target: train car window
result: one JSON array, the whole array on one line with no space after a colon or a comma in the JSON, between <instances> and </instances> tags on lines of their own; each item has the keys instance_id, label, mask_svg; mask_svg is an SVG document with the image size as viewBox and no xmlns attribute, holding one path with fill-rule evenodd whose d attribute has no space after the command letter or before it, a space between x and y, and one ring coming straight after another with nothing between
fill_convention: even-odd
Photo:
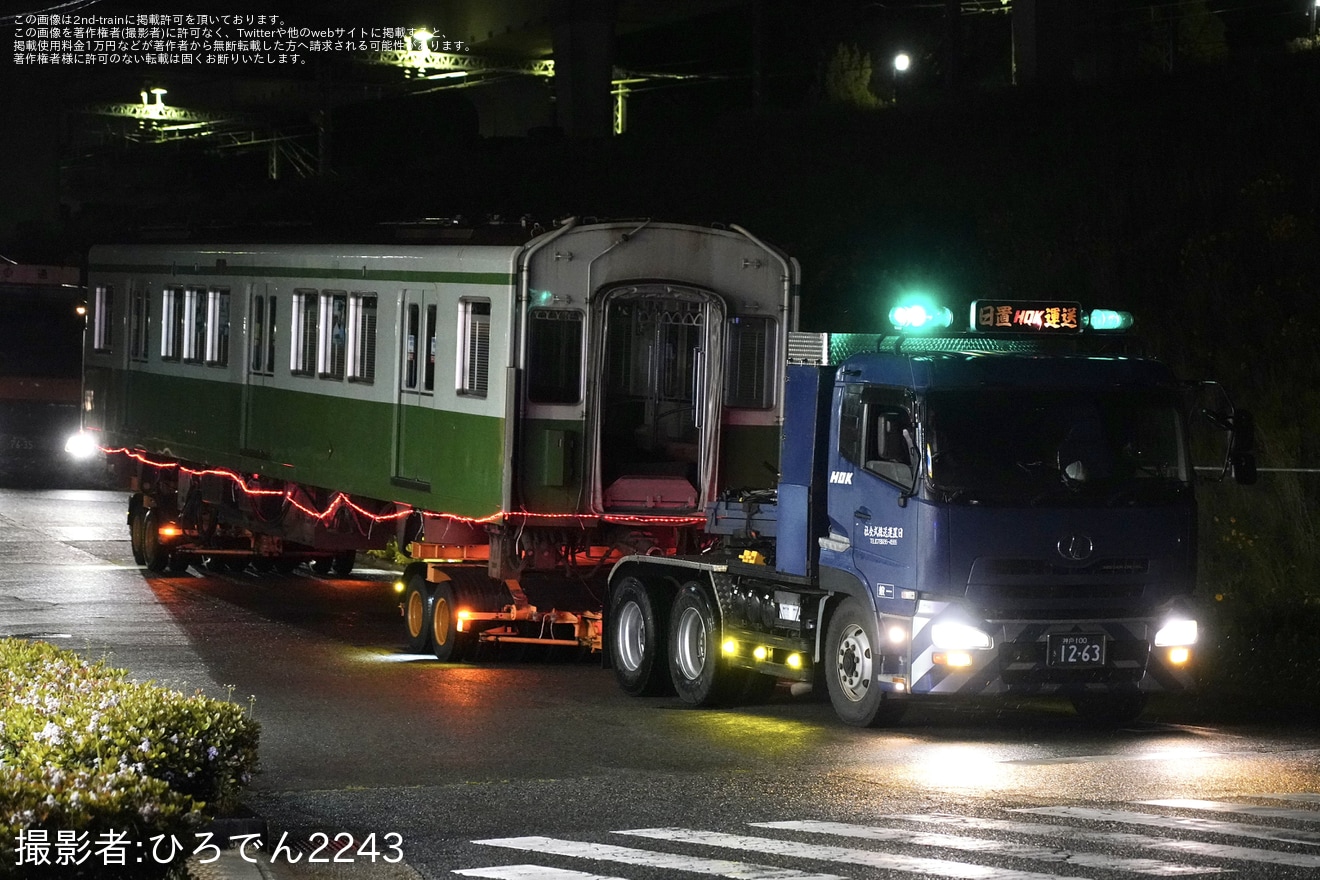
<instances>
[{"instance_id":1,"label":"train car window","mask_svg":"<svg viewBox=\"0 0 1320 880\"><path fill-rule=\"evenodd\" d=\"M207 329L206 298L206 291L188 287L184 292L183 307L182 359L186 362L198 363L202 361L204 354Z\"/></svg>"},{"instance_id":2,"label":"train car window","mask_svg":"<svg viewBox=\"0 0 1320 880\"><path fill-rule=\"evenodd\" d=\"M150 321L150 291L144 286L135 283L131 288L130 297L130 338L129 351L130 359L137 361L147 361L149 352L148 345L148 332Z\"/></svg>"},{"instance_id":3,"label":"train car window","mask_svg":"<svg viewBox=\"0 0 1320 880\"><path fill-rule=\"evenodd\" d=\"M249 368L251 373L258 374L265 374L265 347L266 325L265 297L261 295L253 295L252 300L251 312L252 318L251 353Z\"/></svg>"},{"instance_id":4,"label":"train car window","mask_svg":"<svg viewBox=\"0 0 1320 880\"><path fill-rule=\"evenodd\" d=\"M318 373L321 378L340 380L344 379L347 342L347 293L326 291L321 294L320 303L320 334L317 365Z\"/></svg>"},{"instance_id":5,"label":"train car window","mask_svg":"<svg viewBox=\"0 0 1320 880\"><path fill-rule=\"evenodd\" d=\"M230 292L226 289L211 289L207 291L206 322L207 329L205 359L208 364L216 366L227 366L229 353L230 311Z\"/></svg>"},{"instance_id":6,"label":"train car window","mask_svg":"<svg viewBox=\"0 0 1320 880\"><path fill-rule=\"evenodd\" d=\"M370 383L374 382L376 345L377 307L377 294L353 293L349 301L348 346L349 380L357 382Z\"/></svg>"},{"instance_id":7,"label":"train car window","mask_svg":"<svg viewBox=\"0 0 1320 880\"><path fill-rule=\"evenodd\" d=\"M166 360L178 360L180 356L180 339L182 331L182 304L183 290L168 288L163 291L162 298L161 342L161 359Z\"/></svg>"},{"instance_id":8,"label":"train car window","mask_svg":"<svg viewBox=\"0 0 1320 880\"><path fill-rule=\"evenodd\" d=\"M416 304L410 304L407 309L405 340L403 381L403 390L417 391L419 374L418 367L418 347L420 335L420 307Z\"/></svg>"},{"instance_id":9,"label":"train car window","mask_svg":"<svg viewBox=\"0 0 1320 880\"><path fill-rule=\"evenodd\" d=\"M581 400L582 357L584 317L582 312L557 309L533 309L529 317L528 343L527 392L529 401L539 403L571 404Z\"/></svg>"},{"instance_id":10,"label":"train car window","mask_svg":"<svg viewBox=\"0 0 1320 880\"><path fill-rule=\"evenodd\" d=\"M290 363L292 372L297 375L312 375L317 367L317 349L319 338L319 322L320 296L317 290L295 290L293 295L292 326L292 341Z\"/></svg>"},{"instance_id":11,"label":"train car window","mask_svg":"<svg viewBox=\"0 0 1320 880\"><path fill-rule=\"evenodd\" d=\"M490 315L490 302L464 300L461 305L460 316L461 320L460 337L462 341L458 391L463 395L485 397L488 389Z\"/></svg>"},{"instance_id":12,"label":"train car window","mask_svg":"<svg viewBox=\"0 0 1320 880\"><path fill-rule=\"evenodd\" d=\"M93 343L93 350L100 352L110 352L112 341L112 331L114 315L114 292L112 286L97 286L94 292Z\"/></svg>"},{"instance_id":13,"label":"train car window","mask_svg":"<svg viewBox=\"0 0 1320 880\"><path fill-rule=\"evenodd\" d=\"M764 409L773 405L773 387L775 355L774 321L768 317L733 317L727 323L725 406Z\"/></svg>"},{"instance_id":14,"label":"train car window","mask_svg":"<svg viewBox=\"0 0 1320 880\"><path fill-rule=\"evenodd\" d=\"M426 309L425 352L423 390L427 392L434 392L436 346L437 340L437 307L429 304Z\"/></svg>"}]
</instances>

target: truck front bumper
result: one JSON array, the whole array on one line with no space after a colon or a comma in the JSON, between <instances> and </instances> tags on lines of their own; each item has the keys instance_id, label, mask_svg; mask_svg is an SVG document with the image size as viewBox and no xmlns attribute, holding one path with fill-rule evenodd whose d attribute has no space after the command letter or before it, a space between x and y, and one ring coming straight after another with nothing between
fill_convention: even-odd
<instances>
[{"instance_id":1,"label":"truck front bumper","mask_svg":"<svg viewBox=\"0 0 1320 880\"><path fill-rule=\"evenodd\" d=\"M1177 692L1191 687L1194 655L1195 626L1187 643L1167 644L1168 622L1176 612L1168 610L1150 616L1075 620L980 620L957 604L922 600L911 623L909 691L914 694L1068 694L1118 692Z\"/></svg>"}]
</instances>

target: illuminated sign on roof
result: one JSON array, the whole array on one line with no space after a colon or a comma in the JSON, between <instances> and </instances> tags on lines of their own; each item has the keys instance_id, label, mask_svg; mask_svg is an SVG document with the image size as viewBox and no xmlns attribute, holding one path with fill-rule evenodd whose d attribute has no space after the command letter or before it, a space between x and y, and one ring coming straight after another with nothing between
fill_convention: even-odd
<instances>
[{"instance_id":1,"label":"illuminated sign on roof","mask_svg":"<svg viewBox=\"0 0 1320 880\"><path fill-rule=\"evenodd\" d=\"M979 300L972 303L971 311L972 330L978 332L1040 333L1047 334L1073 334L1082 330L1081 307L1078 302L1056 301L1021 301Z\"/></svg>"}]
</instances>

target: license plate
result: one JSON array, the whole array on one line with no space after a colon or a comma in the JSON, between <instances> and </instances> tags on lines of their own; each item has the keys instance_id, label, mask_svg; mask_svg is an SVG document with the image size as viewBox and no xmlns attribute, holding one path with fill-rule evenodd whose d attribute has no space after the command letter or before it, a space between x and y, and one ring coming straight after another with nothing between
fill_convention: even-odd
<instances>
[{"instance_id":1,"label":"license plate","mask_svg":"<svg viewBox=\"0 0 1320 880\"><path fill-rule=\"evenodd\" d=\"M1075 668L1099 667L1105 665L1106 645L1105 635L1096 633L1050 634L1047 643L1047 665L1054 667Z\"/></svg>"}]
</instances>

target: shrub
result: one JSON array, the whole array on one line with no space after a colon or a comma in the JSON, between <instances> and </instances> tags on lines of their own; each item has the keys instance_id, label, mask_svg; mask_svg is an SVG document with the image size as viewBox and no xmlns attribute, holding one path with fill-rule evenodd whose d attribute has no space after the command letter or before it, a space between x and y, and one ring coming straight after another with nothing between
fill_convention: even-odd
<instances>
[{"instance_id":1,"label":"shrub","mask_svg":"<svg viewBox=\"0 0 1320 880\"><path fill-rule=\"evenodd\" d=\"M257 765L258 726L242 705L128 681L126 671L94 663L45 643L0 638L0 836L0 876L93 877L106 870L116 836L129 847L126 866L114 876L141 877L166 876L196 848L195 831L207 816L232 808ZM20 834L28 844L45 841L50 865L35 865L36 848L19 857ZM75 846L85 860L81 867L53 864Z\"/></svg>"}]
</instances>

